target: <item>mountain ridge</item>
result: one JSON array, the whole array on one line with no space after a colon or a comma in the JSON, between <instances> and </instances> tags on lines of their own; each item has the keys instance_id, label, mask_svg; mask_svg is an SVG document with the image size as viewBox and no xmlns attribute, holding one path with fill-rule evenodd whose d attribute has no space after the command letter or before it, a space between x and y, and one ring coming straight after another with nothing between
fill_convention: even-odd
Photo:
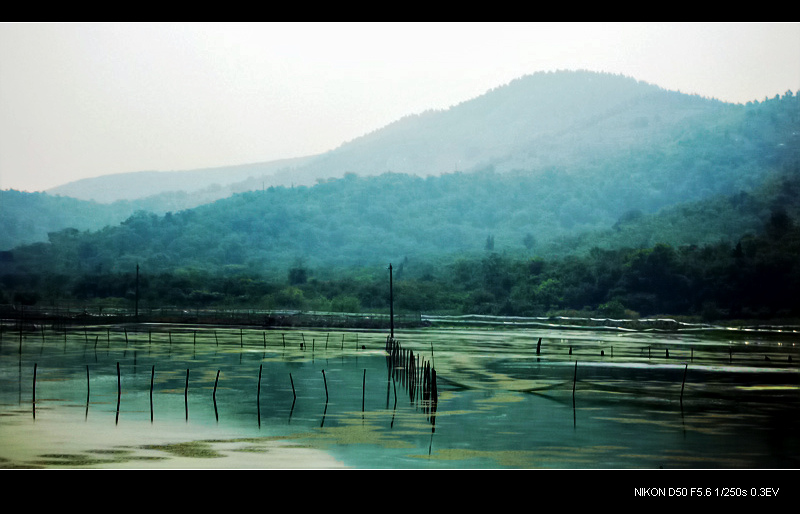
<instances>
[{"instance_id":1,"label":"mountain ridge","mask_svg":"<svg viewBox=\"0 0 800 514\"><path fill-rule=\"evenodd\" d=\"M64 196L104 203L112 203L119 200L134 200L169 192L182 191L193 193L210 188L224 189L232 184L246 180L250 177L268 175L287 168L291 169L314 158L314 156L284 159L265 162L177 171L139 171L105 175L73 181L45 190L49 195Z\"/></svg>"},{"instance_id":2,"label":"mountain ridge","mask_svg":"<svg viewBox=\"0 0 800 514\"><path fill-rule=\"evenodd\" d=\"M798 122L780 121L789 116L770 104L748 106L734 105L669 91L622 76L584 72L554 72L527 76L446 110L409 116L321 155L272 162L271 175L255 176L265 164L205 169L209 183L220 170L236 170L245 180L190 193L173 191L136 200L120 200L97 208L94 221L89 213L79 218L67 214L37 223L35 217L47 208L41 203L56 198L36 197L41 207L0 205L0 214L7 227L16 228L16 235L0 233L3 249L48 238L48 233L70 227L85 230L113 226L140 209L162 216L250 191L279 187L310 187L349 176L372 177L385 173L392 156L406 154L422 163L430 154L447 163L447 145L473 160L462 162L464 174L485 171L520 178L531 201L548 210L533 223L522 198L511 215L523 226L551 236L575 227L598 228L611 226L624 212L634 209L652 212L675 203L751 189L759 184L768 168L777 166L787 151L797 153L797 141L786 136ZM390 171L421 177L438 176L431 164ZM493 142L508 141L499 149L472 132L491 133ZM515 119L510 115L535 100L548 105L527 105L528 114ZM547 112L552 121L548 125L530 112ZM570 109L580 113L579 117L556 116ZM471 138L475 145L465 148L455 144ZM168 172L173 176L191 176L190 172ZM359 149L370 155L359 161ZM614 98L610 103L599 102L597 98ZM520 128L539 125L537 130ZM517 190L502 194L517 195ZM21 234L27 239L13 239Z\"/></svg>"},{"instance_id":3,"label":"mountain ridge","mask_svg":"<svg viewBox=\"0 0 800 514\"><path fill-rule=\"evenodd\" d=\"M732 105L647 87L647 93L613 105L597 105L583 117L563 120L537 139L508 119L509 131L493 134L499 141L510 140L490 162L474 159L472 168L439 174L388 171L375 164L400 151L390 145L373 145L366 174L330 164L307 176L308 186L293 176L291 185L274 185L255 177L237 184L238 193L191 208L158 213L140 209L119 223L84 231L72 227L46 232L47 241L21 245L0 253L0 301L28 303L59 300L130 303L132 270L142 268L149 305L233 305L272 308L385 308L385 298L376 289L376 274L394 261L404 309L536 316L559 309L589 309L601 312L682 313L733 316L800 315L794 292L800 281L800 266L795 264L800 241L800 195L800 98L789 92L761 103ZM412 158L444 153L445 141L459 141L497 109L484 110L470 124L449 121L453 134L440 127L426 134L412 117L398 125L416 138L402 149ZM28 222L46 208L33 206L19 193L19 211L28 208L26 219L0 208L0 218ZM41 194L35 198L43 203L68 200ZM172 194L176 204L187 194Z\"/></svg>"},{"instance_id":4,"label":"mountain ridge","mask_svg":"<svg viewBox=\"0 0 800 514\"><path fill-rule=\"evenodd\" d=\"M48 193L107 203L121 199L131 200L164 192L181 191L191 192L216 183L223 187L246 184L253 189L263 186L313 185L318 180L343 177L345 173L373 175L389 171L426 176L455 171L470 171L494 165L498 171L547 166L564 156L564 148L559 148L569 131L598 124L612 112L621 115L634 104L647 98L672 96L684 104L694 103L698 112L710 109L735 108L735 105L667 91L657 86L625 76L594 72L561 70L556 72L539 72L521 77L444 110L430 110L406 116L318 155L258 163L181 171L146 171L109 175L76 181L49 189ZM149 188L147 194L131 195L143 184ZM591 136L602 135L608 128L600 127ZM651 112L639 113L638 117L653 116ZM685 110L686 114L694 116L697 112Z\"/></svg>"}]
</instances>

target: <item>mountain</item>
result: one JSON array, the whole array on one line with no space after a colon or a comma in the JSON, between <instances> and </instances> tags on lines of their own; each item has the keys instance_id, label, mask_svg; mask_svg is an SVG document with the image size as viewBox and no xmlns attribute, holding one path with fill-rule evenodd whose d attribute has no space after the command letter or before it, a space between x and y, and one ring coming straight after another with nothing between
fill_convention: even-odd
<instances>
[{"instance_id":1,"label":"mountain","mask_svg":"<svg viewBox=\"0 0 800 514\"><path fill-rule=\"evenodd\" d=\"M5 222L0 229L0 250L35 241L47 241L47 233L70 227L90 231L119 223L140 209L162 215L188 209L239 193L274 186L308 185L353 173L366 177L391 172L425 177L445 173L487 170L545 178L554 175L604 181L619 170L618 162L640 164L624 166L631 183L658 182L643 196L630 187L615 194L620 204L632 203L638 194L642 201L632 208L652 210L675 200L656 198L665 181L680 178L688 166L687 200L706 196L724 183L730 193L751 187L759 181L758 174L739 168L733 156L721 167L704 156L691 162L678 162L679 156L687 153L686 145L696 144L727 148L735 137L740 138L733 154L756 151L756 145L771 144L770 136L740 130L749 111L746 107L672 92L623 76L579 71L530 74L446 110L411 115L321 155L263 163L196 170L122 173L73 182L46 191L49 196L76 198L96 203L80 206L33 195L26 206L19 197L0 203L0 216ZM717 182L717 173L728 175L708 190L705 184ZM711 142L708 133L722 140ZM60 211L56 216L41 214Z\"/></svg>"},{"instance_id":2,"label":"mountain","mask_svg":"<svg viewBox=\"0 0 800 514\"><path fill-rule=\"evenodd\" d=\"M135 172L104 176L76 181L42 192L30 193L13 190L0 191L0 250L8 250L19 245L48 240L48 234L69 228L80 230L98 230L110 225L116 225L138 211L145 211L160 215L188 209L234 195L249 189L254 176L264 177L276 170L289 169L305 162L310 158L297 158L256 164L171 172Z\"/></svg>"},{"instance_id":3,"label":"mountain","mask_svg":"<svg viewBox=\"0 0 800 514\"><path fill-rule=\"evenodd\" d=\"M625 307L651 313L662 307L698 312L704 304L721 306L725 294L716 282L707 295L693 293L693 304L655 301L654 291L640 291L647 267L679 266L663 276L697 285L722 269L734 269L733 248L739 244L754 268L793 270L794 234L800 178L800 97L790 93L762 102L737 105L671 92L621 76L583 72L560 72L528 76L450 109L411 116L297 165L291 173L276 170L272 175L231 184L242 192L191 208L164 211L138 210L120 223L82 232L74 227L48 232L48 242L19 246L0 255L1 292L7 300L37 289L39 297L120 297L128 295L130 271L139 265L149 278L153 302L233 301L298 307L297 290L277 287L289 277L291 285L318 288L312 293L329 301L337 295L348 305L381 306L381 296L369 287L370 270L383 270L388 262L398 263L398 275L417 282L404 298L416 298L417 309L430 308L433 297L463 312L545 313L549 307L597 306L622 299ZM599 261L614 270L615 283L578 272L587 266L600 273ZM755 297L754 286L766 272L755 271L739 292ZM635 278L628 275L635 260L643 260ZM783 311L779 302L772 301L765 313ZM748 312L758 312L759 305L747 305ZM549 299L530 303L531 295Z\"/></svg>"},{"instance_id":4,"label":"mountain","mask_svg":"<svg viewBox=\"0 0 800 514\"><path fill-rule=\"evenodd\" d=\"M472 171L491 167L497 171L524 170L532 172L553 167L574 167L641 148L651 147L675 140L680 132L698 124L706 129L715 123L724 123L724 116L735 116L739 106L668 91L628 77L584 71L536 72L445 110L434 110L408 116L320 155L283 161L178 172L135 172L85 179L51 189L48 193L103 202L137 198L175 191L195 192L215 185L253 190L268 186L313 185L319 180L342 177L347 173L374 175L390 172L427 176L458 171Z\"/></svg>"},{"instance_id":5,"label":"mountain","mask_svg":"<svg viewBox=\"0 0 800 514\"><path fill-rule=\"evenodd\" d=\"M627 77L589 72L564 72L539 73L523 77L449 109L409 116L319 156L292 174L296 184L312 185L317 178L340 177L347 172L363 175L379 174L387 171L425 176L451 172L492 168L499 172L522 170L532 172L550 167L571 167L660 141L682 129L685 120L699 120L704 116L717 118L733 110L733 106L667 91Z\"/></svg>"},{"instance_id":6,"label":"mountain","mask_svg":"<svg viewBox=\"0 0 800 514\"><path fill-rule=\"evenodd\" d=\"M0 191L0 250L9 250L16 246L48 240L49 233L71 228L81 230L96 230L108 225L115 225L135 212L128 207L120 204L109 205L66 197L53 196L43 193L29 193L12 190Z\"/></svg>"},{"instance_id":7,"label":"mountain","mask_svg":"<svg viewBox=\"0 0 800 514\"><path fill-rule=\"evenodd\" d=\"M48 194L106 203L124 200L129 201L177 192L182 192L213 200L238 192L232 185L256 177L269 176L280 170L291 170L308 161L310 157L251 164L182 171L146 171L115 174L78 180L46 190Z\"/></svg>"}]
</instances>

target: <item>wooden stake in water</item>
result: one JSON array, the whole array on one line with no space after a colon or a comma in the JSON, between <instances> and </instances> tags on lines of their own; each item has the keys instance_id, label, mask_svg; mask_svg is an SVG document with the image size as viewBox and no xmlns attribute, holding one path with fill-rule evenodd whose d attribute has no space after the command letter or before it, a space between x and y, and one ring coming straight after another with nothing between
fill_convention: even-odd
<instances>
[{"instance_id":1,"label":"wooden stake in water","mask_svg":"<svg viewBox=\"0 0 800 514\"><path fill-rule=\"evenodd\" d=\"M216 398L216 393L218 382L219 377L220 373L220 370L218 370L216 376L213 392L213 396L212 394L215 403L216 403L215 396Z\"/></svg>"},{"instance_id":2,"label":"wooden stake in water","mask_svg":"<svg viewBox=\"0 0 800 514\"><path fill-rule=\"evenodd\" d=\"M291 386L292 387L293 397L295 401L296 399L296 394L291 373L289 373Z\"/></svg>"},{"instance_id":3,"label":"wooden stake in water","mask_svg":"<svg viewBox=\"0 0 800 514\"><path fill-rule=\"evenodd\" d=\"M390 315L390 334L393 339L394 335L394 320L393 301L392 264L390 263L388 268L389 272L389 289L390 295L389 293Z\"/></svg>"},{"instance_id":4,"label":"wooden stake in water","mask_svg":"<svg viewBox=\"0 0 800 514\"><path fill-rule=\"evenodd\" d=\"M263 364L261 364L259 368L257 392L257 404L260 405L260 393L261 381Z\"/></svg>"},{"instance_id":5,"label":"wooden stake in water","mask_svg":"<svg viewBox=\"0 0 800 514\"><path fill-rule=\"evenodd\" d=\"M189 369L187 369L186 372L185 393L185 405L186 419L188 422L188 396L189 374Z\"/></svg>"},{"instance_id":6,"label":"wooden stake in water","mask_svg":"<svg viewBox=\"0 0 800 514\"><path fill-rule=\"evenodd\" d=\"M438 403L438 391L436 375L435 369L432 368L431 376L432 390L432 400L434 403Z\"/></svg>"},{"instance_id":7,"label":"wooden stake in water","mask_svg":"<svg viewBox=\"0 0 800 514\"><path fill-rule=\"evenodd\" d=\"M364 411L365 405L365 381L366 369L363 370L362 387L362 412Z\"/></svg>"},{"instance_id":8,"label":"wooden stake in water","mask_svg":"<svg viewBox=\"0 0 800 514\"><path fill-rule=\"evenodd\" d=\"M326 397L326 404L328 401L328 391L326 378L324 369L323 368L322 373L325 387Z\"/></svg>"},{"instance_id":9,"label":"wooden stake in water","mask_svg":"<svg viewBox=\"0 0 800 514\"><path fill-rule=\"evenodd\" d=\"M117 367L118 389L118 397L116 413L116 418L115 422L118 423L119 414L121 397L121 378L119 362L118 361L116 365Z\"/></svg>"},{"instance_id":10,"label":"wooden stake in water","mask_svg":"<svg viewBox=\"0 0 800 514\"><path fill-rule=\"evenodd\" d=\"M219 369L216 376L213 394L213 401L215 413L215 417L218 422L218 413L216 399L216 393L218 381L220 373Z\"/></svg>"}]
</instances>

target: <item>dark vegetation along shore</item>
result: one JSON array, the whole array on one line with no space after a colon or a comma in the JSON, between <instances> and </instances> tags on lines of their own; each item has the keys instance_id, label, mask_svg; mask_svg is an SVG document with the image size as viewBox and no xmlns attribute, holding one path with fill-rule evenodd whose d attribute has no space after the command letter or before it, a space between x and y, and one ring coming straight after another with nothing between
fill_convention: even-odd
<instances>
[{"instance_id":1,"label":"dark vegetation along shore","mask_svg":"<svg viewBox=\"0 0 800 514\"><path fill-rule=\"evenodd\" d=\"M525 316L557 316L635 318L661 315L690 317L703 321L800 319L800 265L795 257L800 254L800 228L782 210L772 213L762 233L746 237L737 242L674 247L663 243L648 248L592 249L585 255L551 259L515 257L488 251L482 256L447 260L420 276L413 273L415 265L408 260L395 267L395 306L397 313L417 318L422 314ZM217 309L235 312L287 310L361 314L362 325L367 314L388 315L389 309L387 269L383 268L347 273L338 278L315 278L313 270L293 266L282 281L246 272L217 274L198 270L152 273L140 268L138 283L138 304L141 315L172 305L175 311L190 313ZM40 272L3 275L5 290L15 291L3 301L17 312L33 307L42 310L72 307L93 314L111 313L116 309L133 310L137 297L137 272L89 272L73 275Z\"/></svg>"},{"instance_id":2,"label":"dark vegetation along shore","mask_svg":"<svg viewBox=\"0 0 800 514\"><path fill-rule=\"evenodd\" d=\"M310 185L267 185L266 178L242 193L171 213L152 198L122 220L111 220L125 209L84 203L39 193L0 192L0 303L5 317L69 310L97 317L121 310L149 317L166 308L184 320L203 312L295 314L257 314L259 325L329 323L373 326L390 313L387 266L393 265L395 315L423 325L426 315L484 315L497 316L636 319L666 317L717 323L795 323L800 317L800 98L790 92L745 107L669 92L620 77L598 74L567 73L530 76L447 111L409 117L311 162L331 175ZM434 135L484 159L469 170L428 175L421 160L416 173L383 170L374 158L406 147L416 157L445 150L429 143ZM498 147L508 153L490 156L487 149Z\"/></svg>"}]
</instances>

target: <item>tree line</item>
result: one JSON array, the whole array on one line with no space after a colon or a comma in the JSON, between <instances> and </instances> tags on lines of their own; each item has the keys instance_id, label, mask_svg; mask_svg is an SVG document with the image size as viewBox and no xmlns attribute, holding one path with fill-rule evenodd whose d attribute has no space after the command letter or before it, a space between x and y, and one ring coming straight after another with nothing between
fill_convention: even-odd
<instances>
[{"instance_id":1,"label":"tree line","mask_svg":"<svg viewBox=\"0 0 800 514\"><path fill-rule=\"evenodd\" d=\"M566 313L623 317L663 315L687 315L709 320L745 318L749 319L800 318L800 301L795 293L800 285L800 228L784 210L773 211L761 235L749 235L734 243L674 246L662 243L646 248L591 249L587 254L548 259L511 256L488 250L481 256L442 259L435 263L405 259L393 264L395 310L399 312L541 316ZM297 262L281 279L236 270L220 274L198 269L152 272L143 268L139 278L140 304L143 308L170 305L186 308L216 308L287 309L341 312L388 312L388 272L384 267L352 269L347 273L324 274ZM135 267L126 272L86 271L69 275L42 271L1 275L0 303L39 305L131 306L136 290Z\"/></svg>"}]
</instances>

